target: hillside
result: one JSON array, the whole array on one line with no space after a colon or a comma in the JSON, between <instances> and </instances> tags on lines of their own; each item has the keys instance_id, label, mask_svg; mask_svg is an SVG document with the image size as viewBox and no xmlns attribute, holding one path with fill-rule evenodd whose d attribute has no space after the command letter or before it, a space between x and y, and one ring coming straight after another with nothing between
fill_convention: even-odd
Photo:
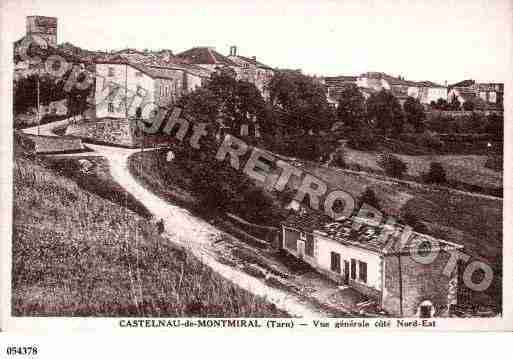
<instances>
[{"instance_id":1,"label":"hillside","mask_svg":"<svg viewBox=\"0 0 513 359\"><path fill-rule=\"evenodd\" d=\"M414 217L424 225L427 233L465 246L465 252L471 256L473 260L481 260L492 265L496 274L493 284L485 293L471 293L471 301L500 309L502 254L502 200L477 197L422 185L410 186L392 181L382 180L370 176L317 165L313 162L288 160L296 165L328 183L328 188L340 188L358 198L366 188L370 188L375 192L382 210L387 215L401 218L406 214ZM193 210L195 203L203 194L191 186L198 173L203 173L189 170L190 163L179 156L171 163L166 162L165 150L134 155L131 159L131 168L140 180L162 196L184 204ZM265 209L247 199L245 208L238 210L234 207L229 209L249 220L246 213ZM279 218L280 208L271 208L275 217L268 216L264 213L259 214L258 223L262 225L275 225L274 220ZM296 189L301 180L291 177L291 186ZM215 182L210 173L207 177L209 181ZM222 191L218 191L216 196L221 196ZM139 161L142 155L144 162Z\"/></svg>"},{"instance_id":2,"label":"hillside","mask_svg":"<svg viewBox=\"0 0 513 359\"><path fill-rule=\"evenodd\" d=\"M84 185L80 185L51 169L50 164L31 157L25 144L17 136L15 149L14 170L14 195L12 293L12 314L16 316L173 316L262 317L288 316L263 298L252 295L222 278L185 251L172 245L157 233L154 225L148 220L116 203L116 198L101 197L83 189Z\"/></svg>"}]
</instances>

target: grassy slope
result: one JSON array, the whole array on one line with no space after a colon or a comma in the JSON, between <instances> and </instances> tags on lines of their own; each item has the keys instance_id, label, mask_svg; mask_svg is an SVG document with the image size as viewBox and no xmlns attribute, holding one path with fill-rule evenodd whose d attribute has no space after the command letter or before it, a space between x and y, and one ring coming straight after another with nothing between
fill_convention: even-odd
<instances>
[{"instance_id":1,"label":"grassy slope","mask_svg":"<svg viewBox=\"0 0 513 359\"><path fill-rule=\"evenodd\" d=\"M13 315L24 316L191 316L258 317L287 316L269 303L244 291L220 277L184 251L171 245L168 241L156 234L152 226L147 220L117 204L82 190L75 182L56 173L22 154L19 145L16 150L14 176L13 292L12 301Z\"/></svg>"},{"instance_id":2,"label":"grassy slope","mask_svg":"<svg viewBox=\"0 0 513 359\"><path fill-rule=\"evenodd\" d=\"M385 213L389 215L398 215L401 211L410 213L425 223L432 234L439 238L463 244L467 253L474 259L482 260L492 265L495 270L497 281L484 296L474 292L476 300L483 304L500 306L498 299L500 291L498 285L501 279L502 257L502 201L474 197L462 194L457 194L442 190L436 190L427 186L419 188L413 188L391 182L386 182L362 175L358 175L320 166L307 162L303 162L303 168L326 182L331 189L340 188L357 198L367 186L374 190ZM178 160L168 164L162 157L166 152L146 152L141 175L139 173L138 156L132 157L132 168L147 186L158 193L175 201L183 200L191 205L194 201L194 195L188 186L191 176L201 174L192 174L180 167ZM293 187L298 187L300 179L292 177L291 182Z\"/></svg>"},{"instance_id":3,"label":"grassy slope","mask_svg":"<svg viewBox=\"0 0 513 359\"><path fill-rule=\"evenodd\" d=\"M485 187L498 188L502 187L502 173L486 168L484 165L487 159L486 155L430 155L422 156L396 155L400 158L407 164L408 168L407 174L414 177L420 177L423 173L428 172L430 163L434 161L441 163L446 171L448 180L462 182L478 186ZM384 170L377 164L377 154L369 152L347 149L346 154L347 163L355 163L375 171L380 171Z\"/></svg>"}]
</instances>

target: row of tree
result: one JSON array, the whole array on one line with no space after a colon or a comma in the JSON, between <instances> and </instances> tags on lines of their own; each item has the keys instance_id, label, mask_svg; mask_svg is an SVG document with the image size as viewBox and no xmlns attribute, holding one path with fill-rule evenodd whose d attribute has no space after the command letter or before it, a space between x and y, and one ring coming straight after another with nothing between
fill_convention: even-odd
<instances>
[{"instance_id":1,"label":"row of tree","mask_svg":"<svg viewBox=\"0 0 513 359\"><path fill-rule=\"evenodd\" d=\"M273 135L279 133L291 136L315 135L324 130L328 130L338 121L347 129L360 131L369 128L379 131L384 135L397 135L403 132L405 125L409 124L418 132L423 132L425 116L424 108L417 99L409 97L403 107L391 92L384 90L371 95L367 100L356 86L348 86L341 92L337 110L333 109L327 101L325 86L316 79L296 71L278 71L268 85L269 101L265 101L256 87L252 84L235 78L235 74L227 70L213 75L211 81L205 86L181 98L179 104L193 117L208 121L238 135L242 125L258 125L264 134Z\"/></svg>"},{"instance_id":2,"label":"row of tree","mask_svg":"<svg viewBox=\"0 0 513 359\"><path fill-rule=\"evenodd\" d=\"M472 111L476 108L476 104L477 100L471 101L467 101L462 104L457 98L458 97L453 97L449 103L447 100L441 98L436 101L431 101L430 108L435 110L450 111L457 111L461 110L468 111Z\"/></svg>"},{"instance_id":3,"label":"row of tree","mask_svg":"<svg viewBox=\"0 0 513 359\"><path fill-rule=\"evenodd\" d=\"M361 91L355 86L346 86L341 92L338 104L337 113L337 117L344 125L347 128L358 131L364 129L376 129L384 135L397 135L403 132L405 125L409 124L417 132L422 132L424 129L424 122L426 117L423 105L416 99L412 97L408 97L402 106L394 95L390 91L383 90L373 94L366 100Z\"/></svg>"},{"instance_id":4,"label":"row of tree","mask_svg":"<svg viewBox=\"0 0 513 359\"><path fill-rule=\"evenodd\" d=\"M235 134L240 134L241 127L245 125L251 128L257 127L265 134L273 135L281 131L291 134L318 133L321 129L328 129L333 122L333 112L327 101L323 85L312 78L295 71L279 71L268 84L269 100L265 101L260 92L255 85L245 81L236 79L235 73L229 70L224 70L213 74L210 80L205 86L185 95L178 101L178 105L184 108L187 113L193 117L213 124Z\"/></svg>"}]
</instances>

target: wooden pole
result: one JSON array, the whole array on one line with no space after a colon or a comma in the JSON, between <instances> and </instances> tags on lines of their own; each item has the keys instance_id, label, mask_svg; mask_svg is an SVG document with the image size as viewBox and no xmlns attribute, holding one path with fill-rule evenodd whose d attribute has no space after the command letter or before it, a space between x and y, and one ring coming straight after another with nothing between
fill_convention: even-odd
<instances>
[{"instance_id":1,"label":"wooden pole","mask_svg":"<svg viewBox=\"0 0 513 359\"><path fill-rule=\"evenodd\" d=\"M38 69L36 85L37 91L36 89L37 95L37 124L38 122L37 129L37 135L41 134L40 133L40 128L39 130L41 120L40 111L40 82L39 75L40 77L40 72Z\"/></svg>"}]
</instances>

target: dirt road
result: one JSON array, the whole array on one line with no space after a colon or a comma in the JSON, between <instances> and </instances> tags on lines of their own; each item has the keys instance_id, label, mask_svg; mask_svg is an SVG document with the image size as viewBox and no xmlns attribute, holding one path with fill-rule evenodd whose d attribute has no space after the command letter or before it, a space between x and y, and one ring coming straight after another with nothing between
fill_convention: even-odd
<instances>
[{"instance_id":1,"label":"dirt road","mask_svg":"<svg viewBox=\"0 0 513 359\"><path fill-rule=\"evenodd\" d=\"M108 161L112 177L127 191L143 204L156 217L164 220L167 236L170 240L187 248L204 263L225 278L251 293L264 297L270 302L293 316L302 317L327 317L326 313L310 304L302 301L296 296L266 285L263 281L247 274L231 266L223 264L218 261L212 244L220 236L220 231L208 223L192 215L186 210L169 203L148 190L136 181L128 169L128 157L138 150L127 149L87 144L98 155L105 157Z\"/></svg>"}]
</instances>

